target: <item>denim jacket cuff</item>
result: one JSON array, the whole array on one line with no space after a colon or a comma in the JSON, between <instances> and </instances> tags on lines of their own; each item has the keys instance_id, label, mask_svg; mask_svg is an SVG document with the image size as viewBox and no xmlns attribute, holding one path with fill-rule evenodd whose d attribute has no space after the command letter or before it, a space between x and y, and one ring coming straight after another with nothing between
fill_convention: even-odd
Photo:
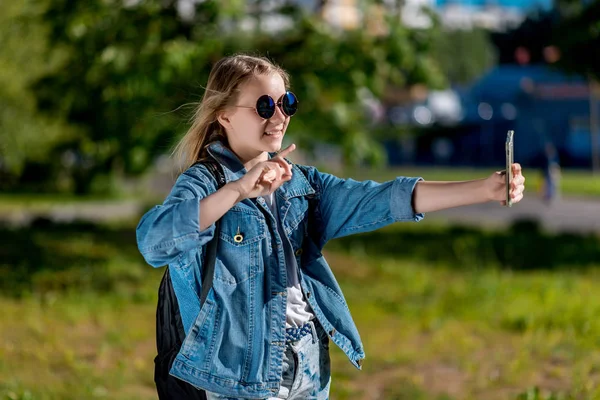
<instances>
[{"instance_id":1,"label":"denim jacket cuff","mask_svg":"<svg viewBox=\"0 0 600 400\"><path fill-rule=\"evenodd\" d=\"M396 222L401 221L419 221L424 218L424 213L415 213L412 204L412 198L414 189L417 183L418 182L424 180L420 177L399 177L394 180L391 193L391 213Z\"/></svg>"}]
</instances>

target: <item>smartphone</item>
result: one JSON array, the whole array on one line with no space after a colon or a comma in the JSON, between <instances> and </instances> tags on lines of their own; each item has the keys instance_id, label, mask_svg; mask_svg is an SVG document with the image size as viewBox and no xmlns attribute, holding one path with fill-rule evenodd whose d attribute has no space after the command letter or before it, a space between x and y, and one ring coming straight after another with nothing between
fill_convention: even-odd
<instances>
[{"instance_id":1,"label":"smartphone","mask_svg":"<svg viewBox=\"0 0 600 400\"><path fill-rule=\"evenodd\" d=\"M512 165L514 161L513 151L514 135L514 130L509 130L507 134L505 146L506 158L506 171L505 175L506 183L506 206L511 208L512 204L512 200L510 196L510 184L513 178Z\"/></svg>"}]
</instances>

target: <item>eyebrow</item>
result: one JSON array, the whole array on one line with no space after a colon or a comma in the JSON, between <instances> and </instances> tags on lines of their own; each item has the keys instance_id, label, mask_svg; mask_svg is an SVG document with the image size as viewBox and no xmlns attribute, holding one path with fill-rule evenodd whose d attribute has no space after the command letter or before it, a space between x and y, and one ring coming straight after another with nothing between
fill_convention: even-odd
<instances>
[{"instance_id":1,"label":"eyebrow","mask_svg":"<svg viewBox=\"0 0 600 400\"><path fill-rule=\"evenodd\" d=\"M281 98L288 90L285 90L284 92L278 95L273 95L272 93L266 92L262 92L262 93L255 96L255 100L264 95L268 95L272 97L275 100L277 100Z\"/></svg>"}]
</instances>

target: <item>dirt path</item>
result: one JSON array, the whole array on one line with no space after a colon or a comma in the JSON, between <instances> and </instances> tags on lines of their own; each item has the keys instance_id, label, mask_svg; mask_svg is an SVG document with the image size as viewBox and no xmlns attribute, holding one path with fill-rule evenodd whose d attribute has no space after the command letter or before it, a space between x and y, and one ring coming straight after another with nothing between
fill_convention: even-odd
<instances>
[{"instance_id":1,"label":"dirt path","mask_svg":"<svg viewBox=\"0 0 600 400\"><path fill-rule=\"evenodd\" d=\"M567 198L563 199L552 205L548 206L535 197L531 196L525 198L519 203L510 208L501 206L495 203L489 203L446 210L430 214L426 218L440 218L454 222L459 222L463 224L480 226L484 225L495 226L506 226L517 220L528 219L539 221L544 229L553 232L576 232L580 233L593 232L600 232L600 199Z\"/></svg>"}]
</instances>

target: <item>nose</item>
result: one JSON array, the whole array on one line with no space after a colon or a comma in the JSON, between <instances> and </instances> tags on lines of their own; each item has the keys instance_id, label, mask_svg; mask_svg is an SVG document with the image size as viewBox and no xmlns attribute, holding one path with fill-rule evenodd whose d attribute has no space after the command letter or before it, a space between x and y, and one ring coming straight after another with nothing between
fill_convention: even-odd
<instances>
[{"instance_id":1,"label":"nose","mask_svg":"<svg viewBox=\"0 0 600 400\"><path fill-rule=\"evenodd\" d=\"M284 122L287 117L283 112L280 105L275 106L275 112L273 116L268 120L275 125L278 125Z\"/></svg>"}]
</instances>

